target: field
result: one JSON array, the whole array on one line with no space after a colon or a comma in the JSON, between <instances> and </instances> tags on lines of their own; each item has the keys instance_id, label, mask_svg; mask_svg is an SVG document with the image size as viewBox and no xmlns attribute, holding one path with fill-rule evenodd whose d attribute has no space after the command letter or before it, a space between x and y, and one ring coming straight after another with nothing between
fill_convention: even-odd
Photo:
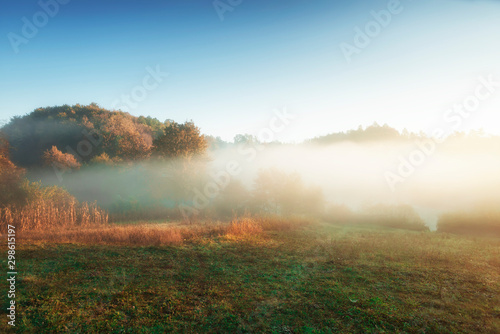
<instances>
[{"instance_id":1,"label":"field","mask_svg":"<svg viewBox=\"0 0 500 334\"><path fill-rule=\"evenodd\" d=\"M261 333L500 333L500 240L459 236L444 233L416 232L388 228L356 227L297 221L288 222L270 220L257 221L247 220L232 224L178 225L157 223L117 225L99 237L96 231L81 231L28 234L18 241L16 256L18 268L16 331L31 333ZM0 323L0 332L9 333L6 318L7 299L4 295L2 306L3 319ZM7 292L6 280L1 280L0 289ZM2 260L2 268L6 268L6 256Z\"/></svg>"}]
</instances>

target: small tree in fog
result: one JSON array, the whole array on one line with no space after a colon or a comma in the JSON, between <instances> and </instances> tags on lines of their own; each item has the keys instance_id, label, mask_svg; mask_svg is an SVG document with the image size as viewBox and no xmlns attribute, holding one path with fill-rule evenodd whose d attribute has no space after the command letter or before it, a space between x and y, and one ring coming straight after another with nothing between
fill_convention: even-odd
<instances>
[{"instance_id":1,"label":"small tree in fog","mask_svg":"<svg viewBox=\"0 0 500 334\"><path fill-rule=\"evenodd\" d=\"M164 134L153 141L154 152L157 157L168 158L182 158L190 161L195 156L199 156L204 155L207 149L207 142L204 136L200 133L200 129L191 122L185 122L183 125L172 121L164 130Z\"/></svg>"},{"instance_id":2,"label":"small tree in fog","mask_svg":"<svg viewBox=\"0 0 500 334\"><path fill-rule=\"evenodd\" d=\"M157 189L156 194L162 197L170 197L178 203L187 200L190 192L196 183L197 179L201 179L203 175L207 160L206 153L208 146L206 138L201 134L200 129L191 122L187 122L180 124L173 121L168 123L164 130L164 134L153 141L153 156L157 159L167 162L163 167L161 172L161 178L154 180Z\"/></svg>"}]
</instances>

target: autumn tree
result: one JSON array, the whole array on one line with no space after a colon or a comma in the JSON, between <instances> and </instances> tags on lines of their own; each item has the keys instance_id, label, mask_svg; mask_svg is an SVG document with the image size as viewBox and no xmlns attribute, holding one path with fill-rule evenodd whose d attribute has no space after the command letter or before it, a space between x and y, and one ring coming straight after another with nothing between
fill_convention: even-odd
<instances>
[{"instance_id":1,"label":"autumn tree","mask_svg":"<svg viewBox=\"0 0 500 334\"><path fill-rule=\"evenodd\" d=\"M106 165L108 166L112 166L114 162L113 161L104 151L103 153L94 157L91 161L91 163L98 165L102 165L102 166Z\"/></svg>"},{"instance_id":2,"label":"autumn tree","mask_svg":"<svg viewBox=\"0 0 500 334\"><path fill-rule=\"evenodd\" d=\"M118 111L111 111L101 108L97 104L93 103L87 106L78 104L71 106L67 105L43 108L39 108L27 115L19 117L13 117L10 122L2 127L12 147L11 154L11 160L16 164L23 167L39 166L43 161L43 153L54 145L67 152L77 152L82 163L90 162L93 158L106 153L108 157L114 161L132 161L146 159L150 156L153 139L163 134L163 129L166 125L153 118L138 118L127 113Z\"/></svg>"},{"instance_id":3,"label":"autumn tree","mask_svg":"<svg viewBox=\"0 0 500 334\"><path fill-rule=\"evenodd\" d=\"M205 175L206 161L207 163L206 153L208 145L205 137L200 133L200 129L195 126L193 122L187 122L180 124L172 121L166 124L163 135L155 139L153 143L153 154L158 160L168 162L162 164L161 173L161 177L155 178L154 183L156 184L155 188L162 190L155 192L163 197L170 197L177 203L188 201L190 196L190 192L196 183L201 181Z\"/></svg>"},{"instance_id":4,"label":"autumn tree","mask_svg":"<svg viewBox=\"0 0 500 334\"><path fill-rule=\"evenodd\" d=\"M0 207L12 204L19 204L23 202L26 196L25 192L22 186L22 183L24 179L24 170L16 166L10 161L9 152L9 146L7 140L0 136Z\"/></svg>"},{"instance_id":5,"label":"autumn tree","mask_svg":"<svg viewBox=\"0 0 500 334\"><path fill-rule=\"evenodd\" d=\"M191 122L185 122L183 125L172 121L164 130L164 134L156 139L153 143L154 150L156 156L164 158L182 158L190 161L194 156L199 156L204 155L207 149L207 142L204 136L200 133L200 129Z\"/></svg>"},{"instance_id":6,"label":"autumn tree","mask_svg":"<svg viewBox=\"0 0 500 334\"><path fill-rule=\"evenodd\" d=\"M43 159L44 165L49 166L53 166L63 171L71 170L80 168L81 165L72 154L68 153L62 153L56 146L52 146L51 150L46 150L43 155Z\"/></svg>"},{"instance_id":7,"label":"autumn tree","mask_svg":"<svg viewBox=\"0 0 500 334\"><path fill-rule=\"evenodd\" d=\"M125 160L140 160L148 157L153 143L151 132L147 125L137 123L133 117L127 114L117 112L112 114L104 120L101 129L104 143L103 143L105 152L111 157L119 157Z\"/></svg>"}]
</instances>

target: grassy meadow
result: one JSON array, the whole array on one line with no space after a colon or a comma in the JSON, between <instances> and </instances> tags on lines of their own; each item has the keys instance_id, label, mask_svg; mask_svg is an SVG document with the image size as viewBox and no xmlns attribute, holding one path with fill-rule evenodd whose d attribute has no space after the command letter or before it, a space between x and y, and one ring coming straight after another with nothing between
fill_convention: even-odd
<instances>
[{"instance_id":1,"label":"grassy meadow","mask_svg":"<svg viewBox=\"0 0 500 334\"><path fill-rule=\"evenodd\" d=\"M246 218L228 222L201 222L189 225L173 222L113 224L97 227L78 227L33 233L27 231L18 237L16 255L18 269L16 331L30 333L373 333L500 333L500 239L478 238L441 233L412 231L382 227L336 225L296 219L270 218ZM0 333L14 332L5 321L0 321ZM2 313L6 313L8 299L3 296ZM6 280L1 280L0 289L7 291Z\"/></svg>"}]
</instances>

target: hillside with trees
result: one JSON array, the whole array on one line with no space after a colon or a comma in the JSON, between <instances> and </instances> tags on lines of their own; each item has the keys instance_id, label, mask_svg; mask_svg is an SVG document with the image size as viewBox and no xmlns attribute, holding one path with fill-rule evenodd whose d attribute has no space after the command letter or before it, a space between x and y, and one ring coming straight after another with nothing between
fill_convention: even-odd
<instances>
[{"instance_id":1,"label":"hillside with trees","mask_svg":"<svg viewBox=\"0 0 500 334\"><path fill-rule=\"evenodd\" d=\"M323 187L305 180L299 173L272 168L256 170L252 179L244 181L237 178L214 178L214 174L221 173L210 166L214 156L223 152L235 154L242 148L253 149L255 154L266 147L273 149L319 148L345 143L368 147L372 144L382 145L398 145L433 140L422 133L399 132L385 124L381 126L376 123L368 127L331 134L306 141L302 144L262 143L252 134L237 134L232 142L226 142L219 137L205 136L191 120L181 124L169 119L163 121L150 117L137 117L125 112L107 110L94 103L89 105L60 106L39 108L26 115L12 118L1 130L0 161L0 207L18 211L33 205L46 206L60 212L81 206L94 205L97 221L109 213L114 221L174 218L195 218L199 216L226 218L243 213L285 215L311 215L327 220L397 226L401 224L412 229L424 228L424 222L418 219L418 214L407 208L402 215L399 207L383 206L377 213L361 211L357 213L327 201ZM450 152L487 152L500 145L500 138L486 135L479 130L468 134L457 132L447 137L438 149ZM179 207L187 207L194 217L185 217L186 212L179 212ZM441 218L440 225L443 229L445 224Z\"/></svg>"}]
</instances>

